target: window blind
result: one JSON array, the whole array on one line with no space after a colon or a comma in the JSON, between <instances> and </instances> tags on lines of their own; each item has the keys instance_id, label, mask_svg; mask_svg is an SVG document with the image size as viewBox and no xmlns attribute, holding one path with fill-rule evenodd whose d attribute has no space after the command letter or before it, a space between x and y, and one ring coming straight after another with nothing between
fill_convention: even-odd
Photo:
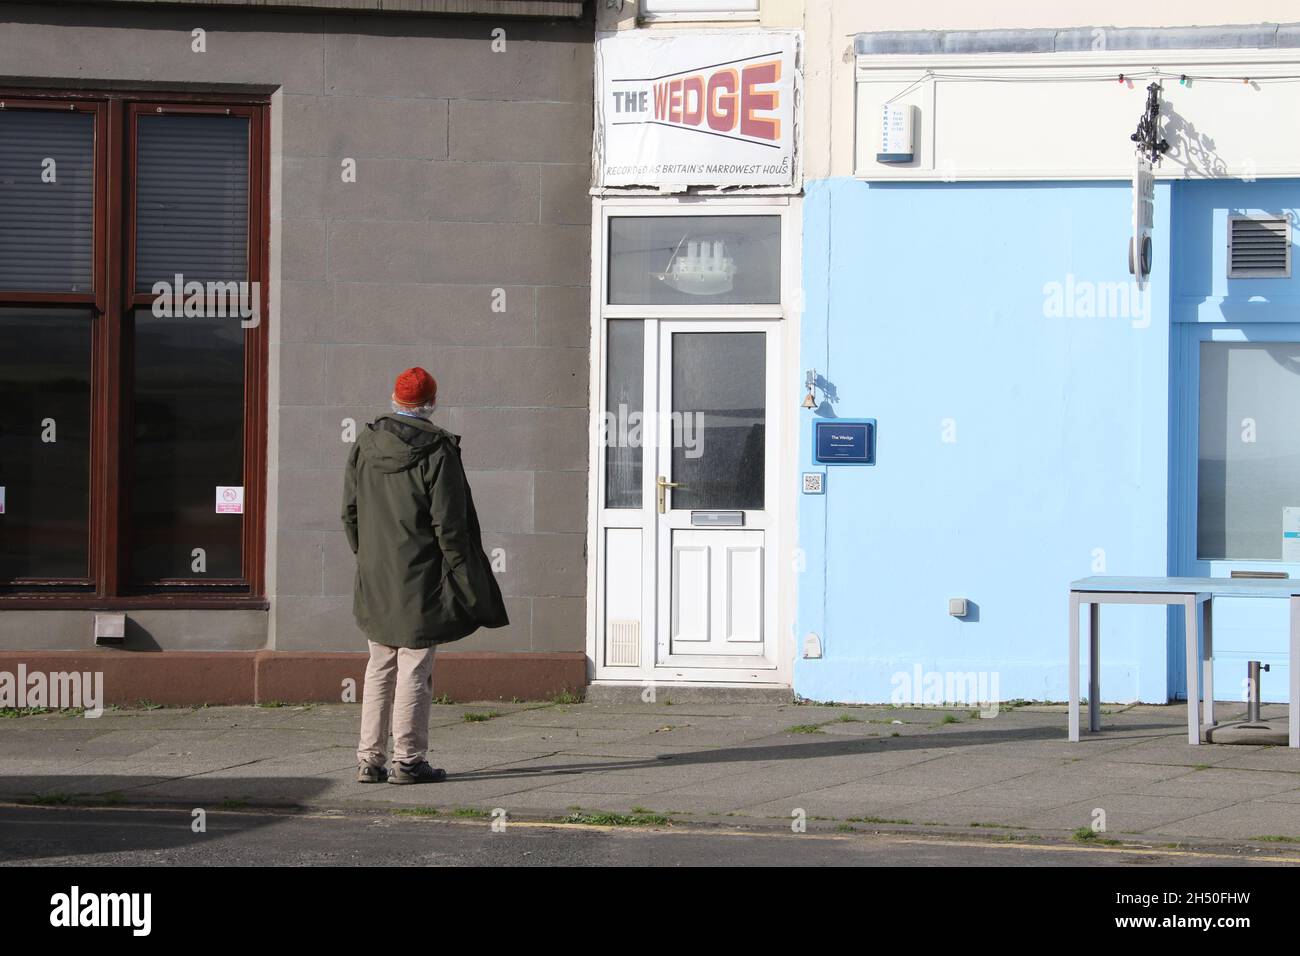
<instances>
[{"instance_id":1,"label":"window blind","mask_svg":"<svg viewBox=\"0 0 1300 956\"><path fill-rule=\"evenodd\" d=\"M140 116L137 129L136 290L147 292L160 280L173 283L178 272L187 281L240 281L247 280L249 195L249 122L244 116Z\"/></svg>"},{"instance_id":2,"label":"window blind","mask_svg":"<svg viewBox=\"0 0 1300 956\"><path fill-rule=\"evenodd\" d=\"M0 110L0 289L9 291L91 293L94 196L94 115L86 112L15 109Z\"/></svg>"}]
</instances>

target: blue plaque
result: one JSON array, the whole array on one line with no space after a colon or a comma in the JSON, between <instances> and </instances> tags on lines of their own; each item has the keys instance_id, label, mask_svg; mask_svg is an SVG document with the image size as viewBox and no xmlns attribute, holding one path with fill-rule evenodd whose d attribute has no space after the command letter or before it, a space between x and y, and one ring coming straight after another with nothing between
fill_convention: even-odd
<instances>
[{"instance_id":1,"label":"blue plaque","mask_svg":"<svg viewBox=\"0 0 1300 956\"><path fill-rule=\"evenodd\" d=\"M875 439L876 421L872 419L846 420L814 420L813 450L815 462L827 464L850 464L875 465Z\"/></svg>"}]
</instances>

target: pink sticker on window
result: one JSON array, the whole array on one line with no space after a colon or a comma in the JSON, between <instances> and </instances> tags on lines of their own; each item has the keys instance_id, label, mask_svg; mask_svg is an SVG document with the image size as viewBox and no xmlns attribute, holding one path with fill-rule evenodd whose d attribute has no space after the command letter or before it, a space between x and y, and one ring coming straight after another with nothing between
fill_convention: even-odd
<instances>
[{"instance_id":1,"label":"pink sticker on window","mask_svg":"<svg viewBox=\"0 0 1300 956\"><path fill-rule=\"evenodd\" d=\"M244 510L244 488L240 486L216 486L216 514L242 514Z\"/></svg>"}]
</instances>

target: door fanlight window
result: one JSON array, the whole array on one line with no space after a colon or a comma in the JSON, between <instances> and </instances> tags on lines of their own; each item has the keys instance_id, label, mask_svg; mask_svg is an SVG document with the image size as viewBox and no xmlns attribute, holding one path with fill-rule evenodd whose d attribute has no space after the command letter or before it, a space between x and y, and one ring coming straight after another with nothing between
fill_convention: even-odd
<instances>
[{"instance_id":1,"label":"door fanlight window","mask_svg":"<svg viewBox=\"0 0 1300 956\"><path fill-rule=\"evenodd\" d=\"M779 305L781 300L781 217L777 215L677 216L615 216L608 219L607 305L671 306L732 305Z\"/></svg>"}]
</instances>

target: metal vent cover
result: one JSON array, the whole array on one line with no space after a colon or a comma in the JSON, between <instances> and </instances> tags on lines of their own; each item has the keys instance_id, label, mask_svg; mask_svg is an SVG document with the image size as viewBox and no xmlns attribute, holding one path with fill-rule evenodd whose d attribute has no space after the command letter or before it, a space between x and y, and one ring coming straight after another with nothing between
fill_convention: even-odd
<instances>
[{"instance_id":1,"label":"metal vent cover","mask_svg":"<svg viewBox=\"0 0 1300 956\"><path fill-rule=\"evenodd\" d=\"M1228 226L1228 278L1288 278L1291 274L1290 215L1278 217L1230 216Z\"/></svg>"}]
</instances>

